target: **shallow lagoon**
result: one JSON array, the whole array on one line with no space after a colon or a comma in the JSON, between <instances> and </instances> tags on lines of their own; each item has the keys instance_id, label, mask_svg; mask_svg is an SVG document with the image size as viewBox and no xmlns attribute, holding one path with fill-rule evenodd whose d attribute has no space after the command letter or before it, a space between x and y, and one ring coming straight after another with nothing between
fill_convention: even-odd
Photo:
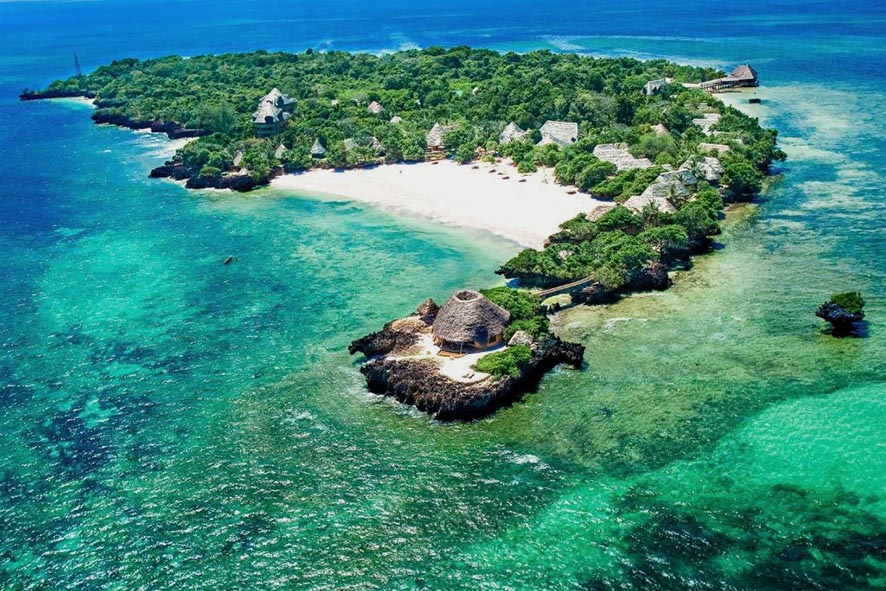
<instances>
[{"instance_id":1,"label":"shallow lagoon","mask_svg":"<svg viewBox=\"0 0 886 591\"><path fill-rule=\"evenodd\" d=\"M485 7L456 5L430 19L403 9L396 18L363 12L324 25L319 11L243 23L239 6L219 4L208 21L186 12L175 34L137 24L107 27L122 15L151 15L147 4L0 6L12 31L0 47L0 127L7 156L0 203L0 297L0 529L0 588L42 588L563 589L875 588L883 585L886 507L883 500L885 350L880 325L886 281L881 196L884 127L876 72L884 71L884 12L872 1L845 15L839 3L818 3L802 16L770 3L748 2L731 14L646 2L646 19L621 9L557 9L547 20L523 4L511 15ZM130 53L141 56L295 45L375 50L435 42L667 56L726 65L750 59L766 81L758 114L780 130L790 161L764 201L731 217L719 252L702 258L665 293L635 297L608 308L570 310L556 321L563 333L588 345L588 370L551 374L536 394L490 419L467 425L437 425L416 412L368 395L345 346L351 338L461 285L494 285L492 270L517 247L480 234L398 217L346 202L324 202L274 195L189 194L176 185L144 178L167 149L161 138L91 125L82 107L60 103L18 104L13 94L65 74L72 46L87 68ZM863 341L828 338L811 311L833 288L857 287L868 295L872 335ZM688 26L717 26L717 36L684 35ZM227 268L220 261L231 253L240 259Z\"/></svg>"}]
</instances>

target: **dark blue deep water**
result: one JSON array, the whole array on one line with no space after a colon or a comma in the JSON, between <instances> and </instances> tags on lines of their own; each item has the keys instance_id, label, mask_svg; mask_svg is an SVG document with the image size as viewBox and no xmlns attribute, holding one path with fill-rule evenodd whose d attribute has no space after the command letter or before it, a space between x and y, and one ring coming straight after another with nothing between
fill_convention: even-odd
<instances>
[{"instance_id":1,"label":"dark blue deep water","mask_svg":"<svg viewBox=\"0 0 886 591\"><path fill-rule=\"evenodd\" d=\"M886 227L883 198L886 139L882 90L886 77L886 5L878 1L725 1L471 2L0 2L0 483L0 589L332 589L829 590L886 588L886 309ZM384 51L439 44L661 58L725 67L750 61L762 75L764 104L746 108L778 130L789 159L763 200L730 216L721 250L676 277L674 289L600 309L575 308L555 320L561 333L588 345L587 372L554 372L535 395L483 422L441 426L412 411L370 396L345 348L350 339L457 287L494 285L492 270L518 247L489 235L402 217L345 201L319 201L276 192L196 194L146 175L171 152L165 138L91 125L89 106L70 101L19 103L17 93L72 74L75 50L86 71L116 58L266 49ZM846 288L864 291L872 324L870 338L850 341L827 337L811 311L829 292ZM237 265L219 265L228 253L239 256Z\"/></svg>"}]
</instances>

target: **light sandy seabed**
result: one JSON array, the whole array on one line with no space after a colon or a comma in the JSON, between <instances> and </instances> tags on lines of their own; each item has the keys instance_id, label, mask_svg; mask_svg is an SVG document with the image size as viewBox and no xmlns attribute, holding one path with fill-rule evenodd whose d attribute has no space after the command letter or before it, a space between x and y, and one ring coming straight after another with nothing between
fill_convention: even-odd
<instances>
[{"instance_id":1,"label":"light sandy seabed","mask_svg":"<svg viewBox=\"0 0 886 591\"><path fill-rule=\"evenodd\" d=\"M433 219L445 223L484 230L528 247L540 248L548 236L556 232L561 223L605 203L582 193L569 194L573 189L554 183L552 170L541 170L531 175L521 175L509 163L460 165L450 161L435 163L404 164L381 166L370 169L339 172L328 170L315 170L296 175L285 175L274 180L273 187L305 195L323 197L342 197Z\"/></svg>"}]
</instances>

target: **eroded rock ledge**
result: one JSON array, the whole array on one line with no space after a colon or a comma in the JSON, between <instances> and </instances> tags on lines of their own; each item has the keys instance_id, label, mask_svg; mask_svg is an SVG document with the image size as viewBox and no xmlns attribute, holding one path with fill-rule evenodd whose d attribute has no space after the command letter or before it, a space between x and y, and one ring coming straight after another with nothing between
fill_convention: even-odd
<instances>
[{"instance_id":1,"label":"eroded rock ledge","mask_svg":"<svg viewBox=\"0 0 886 591\"><path fill-rule=\"evenodd\" d=\"M421 347L422 336L429 334L436 314L436 305L430 314L426 302L414 315L388 323L381 331L372 333L352 342L349 348L350 354L363 353L369 360L360 368L372 393L393 397L403 404L409 404L441 421L470 420L488 415L534 390L543 376L561 363L581 370L585 346L564 341L553 335L548 335L532 345L531 359L518 376L508 376L496 379L490 376L474 383L465 383L454 380L441 373L439 363L432 358L415 356L416 349Z\"/></svg>"}]
</instances>

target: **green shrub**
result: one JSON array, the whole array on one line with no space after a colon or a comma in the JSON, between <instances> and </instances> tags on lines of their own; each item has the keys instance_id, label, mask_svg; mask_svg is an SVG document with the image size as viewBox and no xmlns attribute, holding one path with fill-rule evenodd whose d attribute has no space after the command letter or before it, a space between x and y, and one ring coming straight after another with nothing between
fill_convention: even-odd
<instances>
[{"instance_id":1,"label":"green shrub","mask_svg":"<svg viewBox=\"0 0 886 591\"><path fill-rule=\"evenodd\" d=\"M531 359L531 348L525 345L516 345L497 352L486 355L478 360L474 367L478 371L492 375L494 378L499 379L510 376L513 377L518 377L529 363Z\"/></svg>"},{"instance_id":2,"label":"green shrub","mask_svg":"<svg viewBox=\"0 0 886 591\"><path fill-rule=\"evenodd\" d=\"M861 313L865 305L865 301L859 292L845 292L831 295L829 302L841 307L850 313L855 314Z\"/></svg>"},{"instance_id":3,"label":"green shrub","mask_svg":"<svg viewBox=\"0 0 886 591\"><path fill-rule=\"evenodd\" d=\"M504 334L505 341L509 340L517 330L523 330L538 338L547 333L549 329L549 319L540 312L540 301L537 296L527 291L514 289L503 286L480 291L490 300L508 311L511 315L510 322Z\"/></svg>"},{"instance_id":4,"label":"green shrub","mask_svg":"<svg viewBox=\"0 0 886 591\"><path fill-rule=\"evenodd\" d=\"M221 169L207 165L204 165L199 172L199 176L204 177L218 177L221 173Z\"/></svg>"}]
</instances>

